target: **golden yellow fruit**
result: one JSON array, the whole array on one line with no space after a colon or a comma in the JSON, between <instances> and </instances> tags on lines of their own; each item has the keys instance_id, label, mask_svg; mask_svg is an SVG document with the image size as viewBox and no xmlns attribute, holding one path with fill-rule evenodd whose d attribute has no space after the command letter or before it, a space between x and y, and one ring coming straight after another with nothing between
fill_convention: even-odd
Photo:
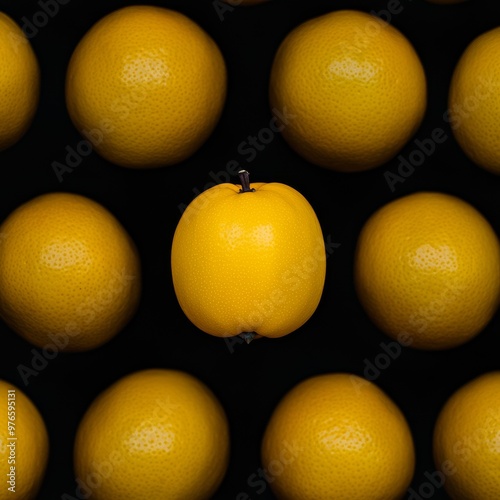
<instances>
[{"instance_id":1,"label":"golden yellow fruit","mask_svg":"<svg viewBox=\"0 0 500 500\"><path fill-rule=\"evenodd\" d=\"M274 411L266 429L262 445L262 461L272 489L280 500L347 500L392 499L402 498L412 479L415 461L414 447L410 429L401 411L384 392L374 384L354 375L341 373L316 376L304 381L292 389L281 401Z\"/></svg>"},{"instance_id":2,"label":"golden yellow fruit","mask_svg":"<svg viewBox=\"0 0 500 500\"><path fill-rule=\"evenodd\" d=\"M0 473L2 477L2 486L0 490L0 500L35 500L45 474L49 451L49 441L47 431L43 420L38 410L31 401L22 391L12 384L4 380L0 380L0 397L3 402L3 421L0 431Z\"/></svg>"},{"instance_id":3,"label":"golden yellow fruit","mask_svg":"<svg viewBox=\"0 0 500 500\"><path fill-rule=\"evenodd\" d=\"M40 347L51 346L54 350L80 351L97 347L110 339L124 327L136 310L140 294L140 263L135 245L117 219L101 205L85 197L67 193L52 193L37 197L22 205L12 212L0 227L0 315L9 326L27 340Z\"/></svg>"},{"instance_id":4,"label":"golden yellow fruit","mask_svg":"<svg viewBox=\"0 0 500 500\"><path fill-rule=\"evenodd\" d=\"M500 46L500 28L496 28L476 38L466 49L455 68L450 86L448 118L456 139L463 150L470 159L478 165L496 174L500 174L500 58L499 54Z\"/></svg>"},{"instance_id":5,"label":"golden yellow fruit","mask_svg":"<svg viewBox=\"0 0 500 500\"><path fill-rule=\"evenodd\" d=\"M0 152L18 142L30 126L38 105L40 89L40 73L38 63L34 52L28 40L19 26L9 17L5 14L0 12L0 59L1 63L0 80Z\"/></svg>"},{"instance_id":6,"label":"golden yellow fruit","mask_svg":"<svg viewBox=\"0 0 500 500\"><path fill-rule=\"evenodd\" d=\"M401 198L386 205L372 215L363 228L358 241L355 262L355 280L359 297L367 313L378 327L393 338L401 339L415 347L425 349L442 349L454 347L471 339L483 329L495 313L500 299L500 244L494 231L486 219L473 207L459 198L440 193L422 192Z\"/></svg>"},{"instance_id":7,"label":"golden yellow fruit","mask_svg":"<svg viewBox=\"0 0 500 500\"><path fill-rule=\"evenodd\" d=\"M411 43L395 28L379 18L363 12L344 10L327 14L303 23L289 34L282 43L275 57L271 73L270 92L271 107L280 112L286 110L293 118L283 129L283 135L292 148L307 160L318 165L336 170L350 172L364 170L378 166L390 160L406 143L419 127L426 108L426 81L423 67Z\"/></svg>"},{"instance_id":8,"label":"golden yellow fruit","mask_svg":"<svg viewBox=\"0 0 500 500\"><path fill-rule=\"evenodd\" d=\"M139 168L164 166L180 162L192 155L211 134L220 116L226 95L226 68L220 50L210 36L195 23L180 13L155 6L129 6L111 13L95 24L79 43L70 60L66 83L66 102L71 119L81 133L91 138L96 151L108 160L121 166Z\"/></svg>"},{"instance_id":9,"label":"golden yellow fruit","mask_svg":"<svg viewBox=\"0 0 500 500\"><path fill-rule=\"evenodd\" d=\"M204 332L221 337L233 336L247 332L254 332L250 336L280 337L289 334L307 321L314 312L321 298L326 272L326 253L320 225L313 209L304 197L294 189L281 183L253 183L249 187L248 172L240 173L243 187L228 183L219 184L207 190L196 198L183 213L175 232L172 245L171 264L174 289L181 307L188 318Z\"/></svg>"},{"instance_id":10,"label":"golden yellow fruit","mask_svg":"<svg viewBox=\"0 0 500 500\"><path fill-rule=\"evenodd\" d=\"M137 372L123 378L104 391L92 404L82 419L77 432L74 451L75 472L95 500L203 500L211 498L222 480L227 467L229 456L229 437L228 424L223 408L208 387L189 374L173 370L156 369Z\"/></svg>"},{"instance_id":11,"label":"golden yellow fruit","mask_svg":"<svg viewBox=\"0 0 500 500\"><path fill-rule=\"evenodd\" d=\"M494 500L500 498L500 449L499 445L500 427L500 371L494 371L481 376L468 383L455 392L446 403L440 413L435 426L434 435L434 457L437 469L441 472L445 487L451 498L455 500Z\"/></svg>"}]
</instances>

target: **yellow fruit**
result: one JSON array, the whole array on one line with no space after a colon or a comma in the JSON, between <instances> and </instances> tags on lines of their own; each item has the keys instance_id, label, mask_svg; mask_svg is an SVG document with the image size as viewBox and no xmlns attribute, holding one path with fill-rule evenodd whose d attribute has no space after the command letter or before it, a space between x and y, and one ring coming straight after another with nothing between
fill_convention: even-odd
<instances>
[{"instance_id":1,"label":"yellow fruit","mask_svg":"<svg viewBox=\"0 0 500 500\"><path fill-rule=\"evenodd\" d=\"M199 500L209 499L217 489L225 473L229 457L229 434L227 420L223 409L211 390L193 376L174 370L155 369L137 372L121 379L102 393L90 406L78 428L74 450L75 472L91 492L93 500Z\"/></svg>"},{"instance_id":2,"label":"yellow fruit","mask_svg":"<svg viewBox=\"0 0 500 500\"><path fill-rule=\"evenodd\" d=\"M307 321L314 312L321 297L326 273L326 257L321 228L313 209L304 197L291 187L280 183L254 183L248 187L248 172L243 171L241 181L243 186L225 183L214 186L197 197L185 210L174 234L171 257L172 275L176 295L185 314L198 328L211 335L225 337L254 332L244 336L247 341L257 335L268 337L279 337L289 334Z\"/></svg>"},{"instance_id":3,"label":"yellow fruit","mask_svg":"<svg viewBox=\"0 0 500 500\"><path fill-rule=\"evenodd\" d=\"M0 428L0 473L2 477L2 486L0 490L0 500L35 500L45 474L49 451L49 443L47 431L43 420L38 410L27 396L20 389L6 381L0 379L0 396L2 403L4 415L2 424Z\"/></svg>"},{"instance_id":4,"label":"yellow fruit","mask_svg":"<svg viewBox=\"0 0 500 500\"><path fill-rule=\"evenodd\" d=\"M40 74L37 59L28 40L18 25L8 16L0 12L0 59L1 63L0 80L0 152L18 142L30 126L38 104L40 88Z\"/></svg>"},{"instance_id":5,"label":"yellow fruit","mask_svg":"<svg viewBox=\"0 0 500 500\"><path fill-rule=\"evenodd\" d=\"M281 112L286 109L293 118L283 128L283 135L292 148L307 160L318 165L340 171L360 171L378 166L389 160L400 150L416 131L422 120L426 105L426 81L423 67L412 45L399 31L379 18L363 12L345 10L327 14L306 22L291 32L282 43L276 55L272 69L270 87L270 101L273 108Z\"/></svg>"},{"instance_id":6,"label":"yellow fruit","mask_svg":"<svg viewBox=\"0 0 500 500\"><path fill-rule=\"evenodd\" d=\"M135 246L126 232L114 216L98 203L82 196L66 193L53 193L36 197L13 211L0 227L0 314L10 327L27 340L40 347L50 345L57 350L80 351L97 347L110 339L124 327L135 311L140 296L140 264Z\"/></svg>"},{"instance_id":7,"label":"yellow fruit","mask_svg":"<svg viewBox=\"0 0 500 500\"><path fill-rule=\"evenodd\" d=\"M496 234L485 218L469 204L455 197L439 193L423 192L401 198L379 209L366 223L359 237L355 261L355 280L359 297L367 313L380 329L398 340L402 338L414 347L425 349L443 349L460 345L478 334L490 320L498 307L500 296L500 246Z\"/></svg>"},{"instance_id":8,"label":"yellow fruit","mask_svg":"<svg viewBox=\"0 0 500 500\"><path fill-rule=\"evenodd\" d=\"M500 58L499 54L500 46L500 28L496 28L483 34L474 40L467 48L461 57L454 71L450 87L449 100L449 118L453 132L460 146L470 159L478 165L496 174L500 174Z\"/></svg>"},{"instance_id":9,"label":"yellow fruit","mask_svg":"<svg viewBox=\"0 0 500 500\"><path fill-rule=\"evenodd\" d=\"M402 498L412 479L415 461L413 441L407 422L398 407L374 384L354 375L344 374L328 374L310 378L293 388L281 401L274 411L266 429L262 445L262 460L272 489L280 500L342 500L393 499Z\"/></svg>"},{"instance_id":10,"label":"yellow fruit","mask_svg":"<svg viewBox=\"0 0 500 500\"><path fill-rule=\"evenodd\" d=\"M436 466L446 478L444 486L453 500L495 500L500 498L500 449L499 445L500 427L500 371L495 371L476 378L455 392L446 403L439 415L434 432L434 455Z\"/></svg>"},{"instance_id":11,"label":"yellow fruit","mask_svg":"<svg viewBox=\"0 0 500 500\"><path fill-rule=\"evenodd\" d=\"M106 159L121 166L138 168L163 166L181 162L190 156L205 142L217 123L224 103L226 91L226 72L224 60L215 42L197 24L178 12L151 6L130 6L118 10L108 15L95 24L79 43L73 54L69 64L66 83L66 102L71 119L80 132L91 137L97 151Z\"/></svg>"}]
</instances>

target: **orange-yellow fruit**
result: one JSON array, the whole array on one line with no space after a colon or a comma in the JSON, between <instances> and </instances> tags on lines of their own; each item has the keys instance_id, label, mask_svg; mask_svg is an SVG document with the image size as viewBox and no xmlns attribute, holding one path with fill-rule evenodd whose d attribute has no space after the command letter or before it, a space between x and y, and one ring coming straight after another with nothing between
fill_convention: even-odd
<instances>
[{"instance_id":1,"label":"orange-yellow fruit","mask_svg":"<svg viewBox=\"0 0 500 500\"><path fill-rule=\"evenodd\" d=\"M2 477L2 486L0 490L0 500L35 500L44 477L49 453L49 443L47 431L43 420L38 410L31 401L22 391L12 384L0 379L0 397L3 403L3 420L0 430L0 473Z\"/></svg>"},{"instance_id":2,"label":"orange-yellow fruit","mask_svg":"<svg viewBox=\"0 0 500 500\"><path fill-rule=\"evenodd\" d=\"M495 371L476 378L455 392L446 403L440 413L434 431L434 457L436 466L446 478L445 487L451 498L455 500L492 500L500 498L500 449L499 445L500 427L500 371Z\"/></svg>"},{"instance_id":3,"label":"orange-yellow fruit","mask_svg":"<svg viewBox=\"0 0 500 500\"><path fill-rule=\"evenodd\" d=\"M426 105L426 81L423 67L411 43L395 28L377 17L358 11L344 10L327 14L306 22L295 29L285 38L276 55L272 69L270 87L270 100L272 108L282 113L286 110L291 117L288 124L284 124L283 135L292 148L307 160L318 165L336 170L350 172L364 170L378 166L391 159L415 133L423 117Z\"/></svg>"},{"instance_id":4,"label":"orange-yellow fruit","mask_svg":"<svg viewBox=\"0 0 500 500\"><path fill-rule=\"evenodd\" d=\"M211 390L192 375L174 370L155 369L137 372L121 379L102 393L92 404L81 421L77 432L74 451L75 473L91 490L93 500L188 500L203 500L211 498L222 480L227 467L229 456L229 434L227 420L223 409Z\"/></svg>"},{"instance_id":5,"label":"orange-yellow fruit","mask_svg":"<svg viewBox=\"0 0 500 500\"><path fill-rule=\"evenodd\" d=\"M354 375L344 374L328 374L310 378L293 388L281 401L274 411L266 429L262 445L262 460L272 489L280 500L347 500L392 499L402 498L412 479L415 460L413 441L407 422L399 409L385 393L374 384Z\"/></svg>"},{"instance_id":6,"label":"orange-yellow fruit","mask_svg":"<svg viewBox=\"0 0 500 500\"><path fill-rule=\"evenodd\" d=\"M211 134L219 118L224 103L226 91L226 68L220 50L210 36L195 23L181 13L154 6L131 6L117 10L97 22L82 39L75 50L69 64L66 83L66 102L71 119L80 132L92 139L95 149L107 160L122 166L138 168L163 166L181 162L193 154Z\"/></svg>"},{"instance_id":7,"label":"orange-yellow fruit","mask_svg":"<svg viewBox=\"0 0 500 500\"><path fill-rule=\"evenodd\" d=\"M41 347L50 346L56 350L80 351L97 347L110 339L123 328L136 310L140 293L140 263L135 246L116 218L101 205L85 197L67 193L51 193L34 198L13 211L0 227L0 315L11 328L31 343Z\"/></svg>"},{"instance_id":8,"label":"orange-yellow fruit","mask_svg":"<svg viewBox=\"0 0 500 500\"><path fill-rule=\"evenodd\" d=\"M228 183L223 183L210 188L196 198L184 212L174 234L171 257L173 284L181 307L188 318L204 332L221 337L233 336L246 332L268 337L282 337L301 327L314 312L322 295L326 269L326 254L320 225L313 209L304 197L294 189L281 183L251 183L252 192L240 192L241 186Z\"/></svg>"},{"instance_id":9,"label":"orange-yellow fruit","mask_svg":"<svg viewBox=\"0 0 500 500\"><path fill-rule=\"evenodd\" d=\"M0 80L0 152L18 142L30 126L38 105L40 88L40 74L37 59L29 42L19 26L8 16L0 12L0 59L1 63Z\"/></svg>"},{"instance_id":10,"label":"orange-yellow fruit","mask_svg":"<svg viewBox=\"0 0 500 500\"><path fill-rule=\"evenodd\" d=\"M500 296L500 246L497 236L488 222L475 208L458 198L440 193L423 192L401 198L382 207L366 222L358 241L355 263L355 280L359 297L368 314L378 327L392 337L423 349L443 349L460 345L478 334L490 320L498 307Z\"/></svg>"},{"instance_id":11,"label":"orange-yellow fruit","mask_svg":"<svg viewBox=\"0 0 500 500\"><path fill-rule=\"evenodd\" d=\"M496 28L476 38L467 48L461 57L454 71L450 87L449 100L449 120L456 139L463 150L470 159L478 165L496 174L500 174L500 58L499 54L500 46L500 28Z\"/></svg>"}]
</instances>

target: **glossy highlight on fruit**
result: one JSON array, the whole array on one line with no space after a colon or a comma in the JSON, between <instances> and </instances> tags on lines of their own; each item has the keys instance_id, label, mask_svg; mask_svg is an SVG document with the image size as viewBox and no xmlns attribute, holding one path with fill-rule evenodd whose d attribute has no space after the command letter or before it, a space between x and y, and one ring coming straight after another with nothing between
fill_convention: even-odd
<instances>
[{"instance_id":1,"label":"glossy highlight on fruit","mask_svg":"<svg viewBox=\"0 0 500 500\"><path fill-rule=\"evenodd\" d=\"M174 288L180 305L187 317L202 331L218 337L228 337L242 334L247 341L257 336L280 337L291 333L307 321L316 309L322 294L326 270L326 253L320 224L312 207L298 191L282 183L249 183L248 172L240 171L241 185L223 183L208 189L192 201L183 214L176 229L172 244L171 265Z\"/></svg>"},{"instance_id":2,"label":"glossy highlight on fruit","mask_svg":"<svg viewBox=\"0 0 500 500\"><path fill-rule=\"evenodd\" d=\"M500 297L500 243L491 225L474 207L454 196L433 192L421 192L400 198L382 207L371 216L365 224L358 239L355 261L355 281L359 298L369 316L380 329L395 339L404 337L406 345L422 349L447 349L464 343L476 336L488 323L498 308Z\"/></svg>"},{"instance_id":3,"label":"glossy highlight on fruit","mask_svg":"<svg viewBox=\"0 0 500 500\"><path fill-rule=\"evenodd\" d=\"M75 474L92 492L93 500L138 500L171 499L208 500L214 494L225 474L229 458L229 433L226 415L218 400L209 388L193 376L181 371L161 369L150 369L133 373L120 379L98 396L86 412L78 428L74 449Z\"/></svg>"},{"instance_id":4,"label":"glossy highlight on fruit","mask_svg":"<svg viewBox=\"0 0 500 500\"><path fill-rule=\"evenodd\" d=\"M271 479L268 483L279 500L310 500L327 499L344 500L397 499L402 498L412 479L415 462L415 453L411 432L403 414L393 401L373 383L357 376L345 373L336 373L315 376L300 383L287 393L275 409L267 426L262 443L262 461L264 470Z\"/></svg>"},{"instance_id":5,"label":"glossy highlight on fruit","mask_svg":"<svg viewBox=\"0 0 500 500\"><path fill-rule=\"evenodd\" d=\"M69 114L76 128L91 141L96 151L109 161L129 168L148 168L175 164L185 160L197 151L213 131L222 111L226 94L226 68L221 52L213 40L201 27L181 13L159 7L141 5L124 7L102 18L89 30L76 47L68 66L66 82L66 101Z\"/></svg>"},{"instance_id":6,"label":"glossy highlight on fruit","mask_svg":"<svg viewBox=\"0 0 500 500\"><path fill-rule=\"evenodd\" d=\"M283 41L274 59L270 83L270 106L279 112L285 111L295 117L283 129L283 136L293 149L309 162L338 171L355 172L377 167L394 157L418 129L426 108L426 80L424 70L417 54L408 39L394 27L377 17L360 11L342 10L326 14L308 21L295 28Z\"/></svg>"},{"instance_id":7,"label":"glossy highlight on fruit","mask_svg":"<svg viewBox=\"0 0 500 500\"><path fill-rule=\"evenodd\" d=\"M52 351L83 351L95 348L107 342L125 326L136 311L141 291L141 274L139 257L135 245L118 220L103 206L86 197L69 193L49 193L32 199L14 210L0 226L0 315L9 326L26 340L40 347L46 347Z\"/></svg>"}]
</instances>

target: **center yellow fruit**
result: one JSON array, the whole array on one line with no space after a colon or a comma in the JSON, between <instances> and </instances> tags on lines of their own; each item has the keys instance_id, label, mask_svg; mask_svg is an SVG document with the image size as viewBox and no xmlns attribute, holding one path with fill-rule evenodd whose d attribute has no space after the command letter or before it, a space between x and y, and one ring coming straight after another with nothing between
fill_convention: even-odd
<instances>
[{"instance_id":1,"label":"center yellow fruit","mask_svg":"<svg viewBox=\"0 0 500 500\"><path fill-rule=\"evenodd\" d=\"M326 257L322 231L314 210L303 196L294 189L281 183L255 183L249 186L247 172L242 172L242 186L226 183L215 186L198 196L185 210L174 235L171 258L173 283L180 305L187 316L198 328L211 335L226 337L248 332L267 337L279 337L289 334L307 321L316 309L322 293L326 269Z\"/></svg>"}]
</instances>

